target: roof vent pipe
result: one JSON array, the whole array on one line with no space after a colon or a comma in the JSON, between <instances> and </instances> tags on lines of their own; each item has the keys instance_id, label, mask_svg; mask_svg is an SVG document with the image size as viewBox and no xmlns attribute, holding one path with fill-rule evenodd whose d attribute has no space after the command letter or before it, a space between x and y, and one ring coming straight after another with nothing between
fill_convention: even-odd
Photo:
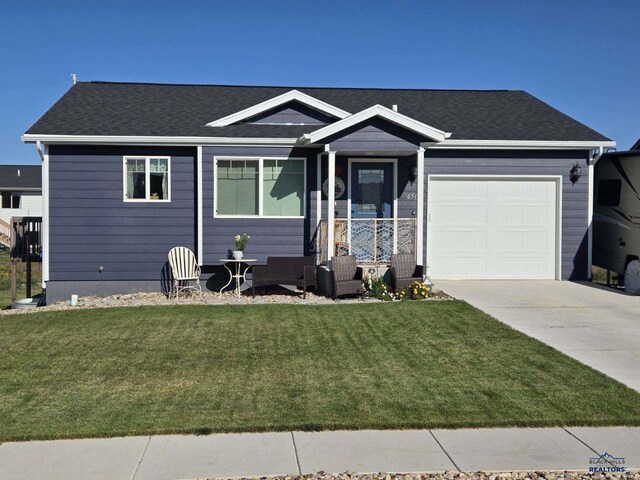
<instances>
[{"instance_id":1,"label":"roof vent pipe","mask_svg":"<svg viewBox=\"0 0 640 480\"><path fill-rule=\"evenodd\" d=\"M72 82L74 86L77 82L77 75L76 73L72 73L71 76Z\"/></svg>"},{"instance_id":2,"label":"roof vent pipe","mask_svg":"<svg viewBox=\"0 0 640 480\"><path fill-rule=\"evenodd\" d=\"M20 169L18 169L17 172L17 176L20 177Z\"/></svg>"},{"instance_id":3,"label":"roof vent pipe","mask_svg":"<svg viewBox=\"0 0 640 480\"><path fill-rule=\"evenodd\" d=\"M393 104L392 106L392 110L396 112L398 111L398 106L397 104Z\"/></svg>"}]
</instances>

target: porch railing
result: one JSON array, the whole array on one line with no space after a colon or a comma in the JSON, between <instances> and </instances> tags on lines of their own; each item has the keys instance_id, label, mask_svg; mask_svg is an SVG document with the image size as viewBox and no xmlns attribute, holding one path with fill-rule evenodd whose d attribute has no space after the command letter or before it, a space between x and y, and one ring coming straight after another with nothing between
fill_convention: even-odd
<instances>
[{"instance_id":1,"label":"porch railing","mask_svg":"<svg viewBox=\"0 0 640 480\"><path fill-rule=\"evenodd\" d=\"M26 261L41 261L42 249L42 217L12 217L11 240L10 254L11 258Z\"/></svg>"},{"instance_id":2,"label":"porch railing","mask_svg":"<svg viewBox=\"0 0 640 480\"><path fill-rule=\"evenodd\" d=\"M392 253L406 253L415 254L416 248L416 218L374 218L370 219L334 219L334 243L332 247L332 256L354 255L359 263L375 265L389 263ZM327 219L321 219L316 237L317 241L316 250L319 264L327 262L329 249L328 240L328 223Z\"/></svg>"}]
</instances>

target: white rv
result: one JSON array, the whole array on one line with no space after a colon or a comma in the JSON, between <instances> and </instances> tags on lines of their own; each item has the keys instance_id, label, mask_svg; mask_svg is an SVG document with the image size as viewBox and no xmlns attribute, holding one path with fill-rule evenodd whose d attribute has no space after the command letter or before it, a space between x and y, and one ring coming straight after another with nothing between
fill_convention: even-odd
<instances>
[{"instance_id":1,"label":"white rv","mask_svg":"<svg viewBox=\"0 0 640 480\"><path fill-rule=\"evenodd\" d=\"M623 278L628 265L631 261L640 259L640 139L631 150L623 152L613 152L603 155L595 165L594 182L593 252L593 265L618 273L619 278Z\"/></svg>"}]
</instances>

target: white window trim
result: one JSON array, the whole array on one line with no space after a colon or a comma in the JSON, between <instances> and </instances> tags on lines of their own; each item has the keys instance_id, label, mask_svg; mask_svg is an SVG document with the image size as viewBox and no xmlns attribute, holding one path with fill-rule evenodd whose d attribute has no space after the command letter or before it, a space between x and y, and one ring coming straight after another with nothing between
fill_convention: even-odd
<instances>
[{"instance_id":1,"label":"white window trim","mask_svg":"<svg viewBox=\"0 0 640 480\"><path fill-rule=\"evenodd\" d=\"M2 207L2 203L0 203L0 209L7 210L15 210L21 208L22 198L22 192L15 189L5 190L0 191L0 198L6 193L8 193L10 198L10 207ZM14 200L17 196L18 200L18 206L14 206Z\"/></svg>"},{"instance_id":2,"label":"white window trim","mask_svg":"<svg viewBox=\"0 0 640 480\"><path fill-rule=\"evenodd\" d=\"M213 218L243 218L258 219L262 218L273 219L306 219L307 176L307 161L305 157L269 156L214 156L213 159ZM218 161L258 161L259 165L258 192L258 215L230 215L217 213L217 169ZM303 199L303 215L299 216L282 216L264 215L263 187L263 176L264 178L263 164L264 160L294 160L303 161L303 180L304 184Z\"/></svg>"},{"instance_id":3,"label":"white window trim","mask_svg":"<svg viewBox=\"0 0 640 480\"><path fill-rule=\"evenodd\" d=\"M123 156L123 201L129 203L167 203L171 202L171 157L167 156L132 156ZM167 199L162 199L154 200L150 199L150 159L158 159L167 160L168 168L167 172L168 176L167 181L168 186ZM127 160L145 160L145 199L133 199L127 198Z\"/></svg>"}]
</instances>

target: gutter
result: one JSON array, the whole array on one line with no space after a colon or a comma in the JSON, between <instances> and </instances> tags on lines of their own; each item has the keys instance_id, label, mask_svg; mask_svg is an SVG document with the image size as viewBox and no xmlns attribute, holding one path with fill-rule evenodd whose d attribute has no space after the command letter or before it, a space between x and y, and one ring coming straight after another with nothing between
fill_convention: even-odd
<instances>
[{"instance_id":1,"label":"gutter","mask_svg":"<svg viewBox=\"0 0 640 480\"><path fill-rule=\"evenodd\" d=\"M592 281L593 247L593 227L594 205L594 177L595 165L604 153L604 148L602 145L589 154L588 165L588 212L587 216L588 220L588 254L587 269L588 267L587 278Z\"/></svg>"},{"instance_id":2,"label":"gutter","mask_svg":"<svg viewBox=\"0 0 640 480\"><path fill-rule=\"evenodd\" d=\"M200 137L196 136L182 137L154 136L113 136L91 135L77 135L25 134L20 137L24 143L48 144L88 144L101 145L114 144L143 145L173 145L177 146L220 145L291 146L295 146L297 138L276 138L268 137L264 138L242 137ZM42 159L43 153L39 151Z\"/></svg>"}]
</instances>

